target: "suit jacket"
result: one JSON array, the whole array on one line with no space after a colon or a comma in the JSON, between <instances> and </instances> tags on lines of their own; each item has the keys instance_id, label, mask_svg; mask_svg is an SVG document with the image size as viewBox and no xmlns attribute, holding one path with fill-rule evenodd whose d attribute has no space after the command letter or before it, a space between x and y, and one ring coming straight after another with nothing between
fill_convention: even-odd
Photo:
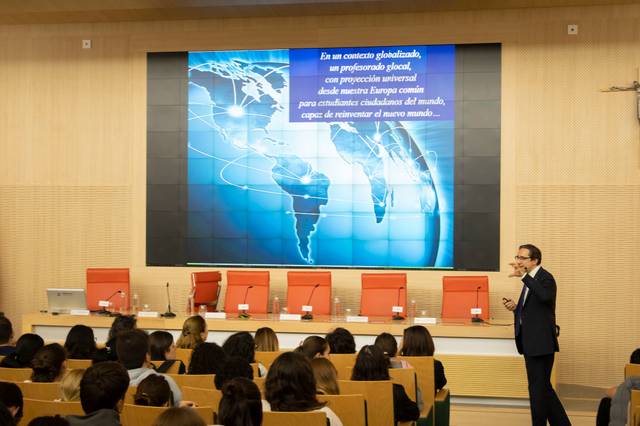
<instances>
[{"instance_id":1,"label":"suit jacket","mask_svg":"<svg viewBox=\"0 0 640 426\"><path fill-rule=\"evenodd\" d=\"M523 277L522 281L529 290L526 300L523 304L524 290L521 295L514 313L515 337L518 352L527 356L534 356L547 355L559 351L556 330L555 312L557 288L555 280L551 274L541 267L533 279L528 273Z\"/></svg>"}]
</instances>

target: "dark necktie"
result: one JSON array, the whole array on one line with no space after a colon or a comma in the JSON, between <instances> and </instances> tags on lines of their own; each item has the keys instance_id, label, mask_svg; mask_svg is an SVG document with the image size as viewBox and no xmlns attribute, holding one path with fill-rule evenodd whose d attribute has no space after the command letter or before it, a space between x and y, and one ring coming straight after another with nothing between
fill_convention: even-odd
<instances>
[{"instance_id":1,"label":"dark necktie","mask_svg":"<svg viewBox=\"0 0 640 426\"><path fill-rule=\"evenodd\" d=\"M524 299L527 287L524 284L516 307L515 314L515 336L519 335L521 326L521 316L524 303Z\"/></svg>"}]
</instances>

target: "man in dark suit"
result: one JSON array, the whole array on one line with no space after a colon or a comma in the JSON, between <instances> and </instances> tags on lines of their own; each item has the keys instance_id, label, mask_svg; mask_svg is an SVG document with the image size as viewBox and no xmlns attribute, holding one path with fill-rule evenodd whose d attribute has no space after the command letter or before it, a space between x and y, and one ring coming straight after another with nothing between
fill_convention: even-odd
<instances>
[{"instance_id":1,"label":"man in dark suit","mask_svg":"<svg viewBox=\"0 0 640 426\"><path fill-rule=\"evenodd\" d=\"M555 280L551 274L541 267L541 252L536 246L529 244L520 246L514 262L510 264L514 269L510 276L520 278L524 284L517 305L512 299L503 299L505 307L514 313L515 340L518 352L524 355L528 381L532 422L532 426L545 426L548 419L550 426L559 426L572 425L561 403L550 382L550 378L554 360L554 353L559 350L555 317L556 294L557 289Z\"/></svg>"}]
</instances>

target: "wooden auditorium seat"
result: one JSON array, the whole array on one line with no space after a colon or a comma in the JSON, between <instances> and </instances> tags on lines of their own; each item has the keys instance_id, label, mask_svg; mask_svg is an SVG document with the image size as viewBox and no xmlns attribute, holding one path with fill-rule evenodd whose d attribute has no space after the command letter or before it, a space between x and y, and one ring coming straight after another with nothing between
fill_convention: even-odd
<instances>
[{"instance_id":1,"label":"wooden auditorium seat","mask_svg":"<svg viewBox=\"0 0 640 426\"><path fill-rule=\"evenodd\" d=\"M0 381L21 382L25 381L30 379L32 372L32 368L5 368L3 366L0 370Z\"/></svg>"},{"instance_id":2,"label":"wooden auditorium seat","mask_svg":"<svg viewBox=\"0 0 640 426\"><path fill-rule=\"evenodd\" d=\"M415 370L417 379L417 385L421 391L424 405L420 417L423 418L433 418L434 414L435 390L434 365L433 357L423 356L403 356L399 358L406 360ZM432 419L429 423L430 424L434 423Z\"/></svg>"},{"instance_id":3,"label":"wooden auditorium seat","mask_svg":"<svg viewBox=\"0 0 640 426\"><path fill-rule=\"evenodd\" d=\"M185 374L165 374L173 379L180 388L186 387L184 386L190 387L206 389L215 389L214 379L216 375L212 374L199 374L195 375Z\"/></svg>"},{"instance_id":4,"label":"wooden auditorium seat","mask_svg":"<svg viewBox=\"0 0 640 426\"><path fill-rule=\"evenodd\" d=\"M286 351L277 351L271 352L259 351L255 351L255 358L256 362L261 363L268 369L276 358Z\"/></svg>"},{"instance_id":5,"label":"wooden auditorium seat","mask_svg":"<svg viewBox=\"0 0 640 426\"><path fill-rule=\"evenodd\" d=\"M20 423L22 425L27 425L32 420L37 417L44 416L53 416L58 415L62 416L71 415L85 415L80 402L62 402L50 400L41 400L28 398L24 398L23 417Z\"/></svg>"},{"instance_id":6,"label":"wooden auditorium seat","mask_svg":"<svg viewBox=\"0 0 640 426\"><path fill-rule=\"evenodd\" d=\"M34 399L37 400L52 401L61 397L61 387L60 382L44 383L39 382L35 383L31 382L15 382L21 390L24 398Z\"/></svg>"},{"instance_id":7,"label":"wooden auditorium seat","mask_svg":"<svg viewBox=\"0 0 640 426\"><path fill-rule=\"evenodd\" d=\"M339 380L339 386L342 394L358 394L363 395L366 402L367 412L368 426L386 426L394 424L393 396L392 385L392 381L363 381Z\"/></svg>"},{"instance_id":8,"label":"wooden auditorium seat","mask_svg":"<svg viewBox=\"0 0 640 426\"><path fill-rule=\"evenodd\" d=\"M168 408L164 407L157 407L141 406L129 404L125 404L120 416L122 426L129 426L152 425L158 416ZM207 425L213 424L213 410L211 406L204 406L200 407L192 407L191 409L195 410L200 417L204 420Z\"/></svg>"},{"instance_id":9,"label":"wooden auditorium seat","mask_svg":"<svg viewBox=\"0 0 640 426\"><path fill-rule=\"evenodd\" d=\"M220 390L214 389L205 389L186 386L181 388L183 395L183 400L195 402L197 406L211 406L214 413L217 413L222 394Z\"/></svg>"},{"instance_id":10,"label":"wooden auditorium seat","mask_svg":"<svg viewBox=\"0 0 640 426\"><path fill-rule=\"evenodd\" d=\"M354 367L357 354L329 354L329 359L332 363L336 369L338 373L338 379L345 380L350 380L351 374L347 375L347 368L352 368Z\"/></svg>"},{"instance_id":11,"label":"wooden auditorium seat","mask_svg":"<svg viewBox=\"0 0 640 426\"><path fill-rule=\"evenodd\" d=\"M366 408L364 396L360 394L351 395L342 393L341 395L318 395L317 397L319 401L327 402L327 406L333 411L335 412L342 422L343 426L366 426Z\"/></svg>"},{"instance_id":12,"label":"wooden auditorium seat","mask_svg":"<svg viewBox=\"0 0 640 426\"><path fill-rule=\"evenodd\" d=\"M302 425L307 426L327 426L327 418L325 412L312 411L307 412L263 412L263 417L262 426L298 426Z\"/></svg>"}]
</instances>

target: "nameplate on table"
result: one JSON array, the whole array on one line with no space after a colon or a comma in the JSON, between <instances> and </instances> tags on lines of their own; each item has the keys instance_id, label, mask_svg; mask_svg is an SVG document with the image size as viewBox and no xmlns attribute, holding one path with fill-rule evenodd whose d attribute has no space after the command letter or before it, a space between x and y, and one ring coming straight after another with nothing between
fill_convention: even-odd
<instances>
[{"instance_id":1,"label":"nameplate on table","mask_svg":"<svg viewBox=\"0 0 640 426\"><path fill-rule=\"evenodd\" d=\"M279 319L282 321L300 321L301 319L301 315L299 314L280 314Z\"/></svg>"},{"instance_id":2,"label":"nameplate on table","mask_svg":"<svg viewBox=\"0 0 640 426\"><path fill-rule=\"evenodd\" d=\"M70 315L81 316L88 316L90 313L90 311L85 309L71 309L69 313Z\"/></svg>"},{"instance_id":3,"label":"nameplate on table","mask_svg":"<svg viewBox=\"0 0 640 426\"><path fill-rule=\"evenodd\" d=\"M436 318L430 317L415 317L413 321L414 324L437 324L437 322Z\"/></svg>"},{"instance_id":4,"label":"nameplate on table","mask_svg":"<svg viewBox=\"0 0 640 426\"><path fill-rule=\"evenodd\" d=\"M160 316L158 311L139 311L137 315L140 318L157 318Z\"/></svg>"},{"instance_id":5,"label":"nameplate on table","mask_svg":"<svg viewBox=\"0 0 640 426\"><path fill-rule=\"evenodd\" d=\"M368 317L366 316L346 316L346 322L361 323L367 323L368 321Z\"/></svg>"},{"instance_id":6,"label":"nameplate on table","mask_svg":"<svg viewBox=\"0 0 640 426\"><path fill-rule=\"evenodd\" d=\"M249 309L249 304L238 304L237 307L238 310L241 311L248 311Z\"/></svg>"},{"instance_id":7,"label":"nameplate on table","mask_svg":"<svg viewBox=\"0 0 640 426\"><path fill-rule=\"evenodd\" d=\"M110 302L105 300L101 300L98 302L98 306L100 307L104 307L106 308L110 306Z\"/></svg>"},{"instance_id":8,"label":"nameplate on table","mask_svg":"<svg viewBox=\"0 0 640 426\"><path fill-rule=\"evenodd\" d=\"M403 311L403 307L401 306L393 306L392 308L392 312L395 313L402 313Z\"/></svg>"},{"instance_id":9,"label":"nameplate on table","mask_svg":"<svg viewBox=\"0 0 640 426\"><path fill-rule=\"evenodd\" d=\"M312 312L313 308L311 305L303 305L301 309L304 312Z\"/></svg>"},{"instance_id":10,"label":"nameplate on table","mask_svg":"<svg viewBox=\"0 0 640 426\"><path fill-rule=\"evenodd\" d=\"M480 308L471 308L470 311L472 315L481 315L482 313L482 309Z\"/></svg>"},{"instance_id":11,"label":"nameplate on table","mask_svg":"<svg viewBox=\"0 0 640 426\"><path fill-rule=\"evenodd\" d=\"M206 312L205 314L205 318L208 319L226 319L226 313L224 312Z\"/></svg>"}]
</instances>

